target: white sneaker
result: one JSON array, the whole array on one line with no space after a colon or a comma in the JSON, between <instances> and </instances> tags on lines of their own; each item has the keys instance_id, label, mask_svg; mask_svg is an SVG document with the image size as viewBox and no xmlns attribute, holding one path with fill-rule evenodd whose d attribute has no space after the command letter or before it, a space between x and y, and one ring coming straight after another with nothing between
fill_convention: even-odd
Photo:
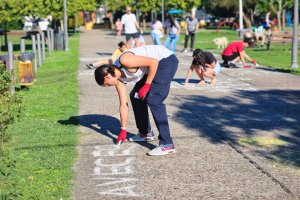
<instances>
[{"instance_id":1,"label":"white sneaker","mask_svg":"<svg viewBox=\"0 0 300 200\"><path fill-rule=\"evenodd\" d=\"M155 140L154 134L152 130L150 132L144 135L140 133L139 133L136 135L130 138L129 137L129 141L134 142L150 142Z\"/></svg>"},{"instance_id":2,"label":"white sneaker","mask_svg":"<svg viewBox=\"0 0 300 200\"><path fill-rule=\"evenodd\" d=\"M149 152L148 151L148 155L153 156L161 156L175 153L176 151L174 145L175 144L168 144L164 145L159 145L155 148Z\"/></svg>"},{"instance_id":3,"label":"white sneaker","mask_svg":"<svg viewBox=\"0 0 300 200\"><path fill-rule=\"evenodd\" d=\"M185 49L181 52L186 53L189 51L186 49Z\"/></svg>"}]
</instances>

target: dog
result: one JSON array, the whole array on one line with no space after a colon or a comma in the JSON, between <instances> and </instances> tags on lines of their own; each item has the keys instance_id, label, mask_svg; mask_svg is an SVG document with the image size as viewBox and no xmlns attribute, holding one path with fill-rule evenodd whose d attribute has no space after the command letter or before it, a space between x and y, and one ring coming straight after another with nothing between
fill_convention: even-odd
<instances>
[{"instance_id":1,"label":"dog","mask_svg":"<svg viewBox=\"0 0 300 200\"><path fill-rule=\"evenodd\" d=\"M217 38L213 39L213 42L217 45L217 49L219 49L221 47L223 49L227 46L228 42L227 38L225 37L219 37L221 38Z\"/></svg>"}]
</instances>

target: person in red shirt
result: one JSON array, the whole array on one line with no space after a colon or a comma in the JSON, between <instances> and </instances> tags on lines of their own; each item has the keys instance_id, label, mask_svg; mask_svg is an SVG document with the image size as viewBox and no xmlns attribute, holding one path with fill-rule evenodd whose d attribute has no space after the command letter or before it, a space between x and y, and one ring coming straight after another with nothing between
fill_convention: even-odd
<instances>
[{"instance_id":1,"label":"person in red shirt","mask_svg":"<svg viewBox=\"0 0 300 200\"><path fill-rule=\"evenodd\" d=\"M246 65L245 58L255 65L257 64L255 60L251 59L246 53L244 50L245 47L249 47L249 41L246 39L242 41L236 41L229 44L224 50L222 54L223 64L224 67L229 68L229 66L228 62L233 62L233 63L240 60L245 68L249 68L252 66ZM234 66L236 67L235 64Z\"/></svg>"}]
</instances>

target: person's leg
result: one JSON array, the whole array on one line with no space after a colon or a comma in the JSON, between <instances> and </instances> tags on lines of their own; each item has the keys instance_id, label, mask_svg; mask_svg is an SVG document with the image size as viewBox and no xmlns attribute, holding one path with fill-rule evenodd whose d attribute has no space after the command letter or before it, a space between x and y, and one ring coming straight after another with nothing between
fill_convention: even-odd
<instances>
[{"instance_id":1,"label":"person's leg","mask_svg":"<svg viewBox=\"0 0 300 200\"><path fill-rule=\"evenodd\" d=\"M191 41L190 48L192 52L193 50L194 43L195 37L195 33L190 33L191 37Z\"/></svg>"},{"instance_id":2,"label":"person's leg","mask_svg":"<svg viewBox=\"0 0 300 200\"><path fill-rule=\"evenodd\" d=\"M152 29L151 34L152 43L155 45L157 45L156 42L156 40L155 35L156 35L153 31Z\"/></svg>"},{"instance_id":3,"label":"person's leg","mask_svg":"<svg viewBox=\"0 0 300 200\"><path fill-rule=\"evenodd\" d=\"M175 54L176 52L176 46L179 39L179 35L180 34L176 35L174 39L172 40L171 45L171 49Z\"/></svg>"},{"instance_id":4,"label":"person's leg","mask_svg":"<svg viewBox=\"0 0 300 200\"><path fill-rule=\"evenodd\" d=\"M200 79L200 80L198 84L199 86L200 84L200 86L205 84L205 80L203 75L203 71L201 67L202 66L198 66L194 68L196 69L195 70L197 74Z\"/></svg>"},{"instance_id":5,"label":"person's leg","mask_svg":"<svg viewBox=\"0 0 300 200\"><path fill-rule=\"evenodd\" d=\"M139 33L135 33L133 34L132 35L132 36L135 42L135 47L139 47L140 45L139 37Z\"/></svg>"},{"instance_id":6,"label":"person's leg","mask_svg":"<svg viewBox=\"0 0 300 200\"><path fill-rule=\"evenodd\" d=\"M184 49L186 49L188 44L189 34L185 34L184 47Z\"/></svg>"},{"instance_id":7,"label":"person's leg","mask_svg":"<svg viewBox=\"0 0 300 200\"><path fill-rule=\"evenodd\" d=\"M206 71L203 72L203 74L206 78L207 77L211 79L210 85L211 84L212 86L215 85L216 81L216 76L212 68L206 68Z\"/></svg>"},{"instance_id":8,"label":"person's leg","mask_svg":"<svg viewBox=\"0 0 300 200\"><path fill-rule=\"evenodd\" d=\"M171 55L171 56L160 61L157 72L152 83L147 99L148 105L151 111L156 125L159 132L159 136L160 144L165 145L169 144L173 144L173 141L170 135L170 132L167 115L166 108L164 101L168 96L172 79L174 76L178 67L178 60L175 55Z\"/></svg>"},{"instance_id":9,"label":"person's leg","mask_svg":"<svg viewBox=\"0 0 300 200\"><path fill-rule=\"evenodd\" d=\"M136 84L130 93L130 98L132 105L133 108L136 125L137 128L139 132L140 133L144 135L148 133L151 129L149 118L147 102L140 99L135 98L135 93L139 91L139 89L144 85L147 76L144 76L143 79L136 83Z\"/></svg>"},{"instance_id":10,"label":"person's leg","mask_svg":"<svg viewBox=\"0 0 300 200\"><path fill-rule=\"evenodd\" d=\"M130 49L131 47L130 41L131 37L131 34L125 34L126 44L127 49Z\"/></svg>"},{"instance_id":11,"label":"person's leg","mask_svg":"<svg viewBox=\"0 0 300 200\"><path fill-rule=\"evenodd\" d=\"M168 35L166 40L165 43L165 47L171 50L170 46L171 40L171 39L170 35Z\"/></svg>"},{"instance_id":12,"label":"person's leg","mask_svg":"<svg viewBox=\"0 0 300 200\"><path fill-rule=\"evenodd\" d=\"M161 45L160 37L159 34L155 34L155 37L156 45Z\"/></svg>"}]
</instances>

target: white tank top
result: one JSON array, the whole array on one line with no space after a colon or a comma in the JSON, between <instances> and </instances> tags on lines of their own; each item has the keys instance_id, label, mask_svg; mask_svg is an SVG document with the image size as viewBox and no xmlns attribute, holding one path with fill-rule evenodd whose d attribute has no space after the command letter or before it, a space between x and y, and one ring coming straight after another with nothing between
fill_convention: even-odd
<instances>
[{"instance_id":1,"label":"white tank top","mask_svg":"<svg viewBox=\"0 0 300 200\"><path fill-rule=\"evenodd\" d=\"M143 56L153 58L159 61L163 59L168 57L174 53L165 47L160 45L146 45L140 47L129 49L131 50L126 51L118 57L114 64L115 65L120 68L120 70L124 72L126 78L119 78L120 81L126 84L131 83L135 83L142 79L145 74L148 74L148 67L139 67L137 71L133 73L129 71L120 64L120 58L123 54L127 52L131 52L136 55L141 56Z\"/></svg>"}]
</instances>

